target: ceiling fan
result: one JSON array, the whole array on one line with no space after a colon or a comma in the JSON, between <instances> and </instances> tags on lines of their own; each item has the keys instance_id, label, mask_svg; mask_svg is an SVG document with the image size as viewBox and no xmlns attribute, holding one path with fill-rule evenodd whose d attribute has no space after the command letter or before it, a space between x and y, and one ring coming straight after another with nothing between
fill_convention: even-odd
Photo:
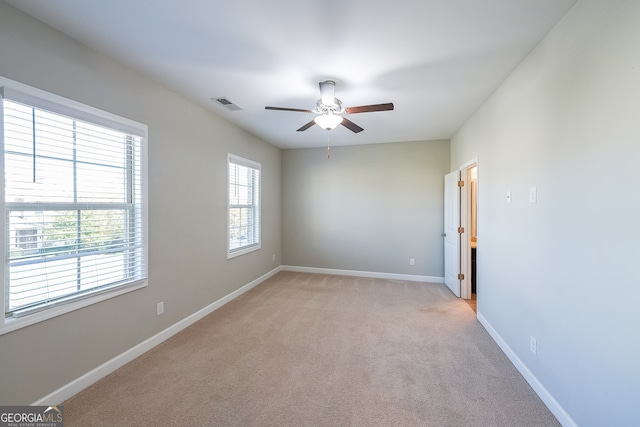
<instances>
[{"instance_id":1,"label":"ceiling fan","mask_svg":"<svg viewBox=\"0 0 640 427\"><path fill-rule=\"evenodd\" d=\"M330 80L319 82L321 98L317 101L315 110L266 106L265 109L270 110L301 112L319 114L314 119L297 130L298 131L304 131L317 124L324 129L329 131L341 124L356 134L364 129L341 115L342 113L350 114L394 110L393 103L376 104L370 105L343 108L342 103L339 99L335 98L335 82Z\"/></svg>"}]
</instances>

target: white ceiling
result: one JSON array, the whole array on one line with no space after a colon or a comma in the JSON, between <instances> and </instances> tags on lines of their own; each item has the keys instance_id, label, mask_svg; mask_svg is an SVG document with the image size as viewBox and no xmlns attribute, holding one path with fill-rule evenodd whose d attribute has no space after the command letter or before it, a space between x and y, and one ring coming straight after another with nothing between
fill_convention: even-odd
<instances>
[{"instance_id":1,"label":"white ceiling","mask_svg":"<svg viewBox=\"0 0 640 427\"><path fill-rule=\"evenodd\" d=\"M282 148L325 146L330 138L331 146L450 138L576 1L569 0L140 0L5 0L10 4L91 47L122 62L256 135ZM319 95L318 82L328 79L336 81L336 95L346 107L391 102L395 103L395 111L354 114L348 118L366 130L356 134L341 126L330 132L315 126L304 132L295 131L314 117L306 113L267 111L265 105L313 110ZM210 99L225 97L243 109L229 112Z\"/></svg>"}]
</instances>

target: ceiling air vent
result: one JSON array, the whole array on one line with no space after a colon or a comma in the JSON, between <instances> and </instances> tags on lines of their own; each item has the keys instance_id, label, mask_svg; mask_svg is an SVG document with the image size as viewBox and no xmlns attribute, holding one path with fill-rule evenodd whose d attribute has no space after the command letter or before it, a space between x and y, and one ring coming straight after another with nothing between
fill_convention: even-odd
<instances>
[{"instance_id":1,"label":"ceiling air vent","mask_svg":"<svg viewBox=\"0 0 640 427\"><path fill-rule=\"evenodd\" d=\"M230 111L236 111L241 110L243 109L226 98L224 97L221 97L217 98L210 98L221 106Z\"/></svg>"}]
</instances>

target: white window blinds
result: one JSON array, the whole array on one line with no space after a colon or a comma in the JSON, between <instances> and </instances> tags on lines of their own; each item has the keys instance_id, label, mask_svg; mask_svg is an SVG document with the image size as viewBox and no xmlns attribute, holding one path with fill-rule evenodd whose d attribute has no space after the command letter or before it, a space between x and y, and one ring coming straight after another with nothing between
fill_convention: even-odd
<instances>
[{"instance_id":1,"label":"white window blinds","mask_svg":"<svg viewBox=\"0 0 640 427\"><path fill-rule=\"evenodd\" d=\"M2 147L4 167L5 257L4 299L5 317L18 317L143 280L147 277L142 171L142 152L143 136L131 131L128 124L99 118L91 122L92 111L75 110L43 100L4 89L2 104Z\"/></svg>"},{"instance_id":2,"label":"white window blinds","mask_svg":"<svg viewBox=\"0 0 640 427\"><path fill-rule=\"evenodd\" d=\"M261 164L233 155L229 155L228 160L228 227L228 254L229 258L260 248L260 182Z\"/></svg>"}]
</instances>

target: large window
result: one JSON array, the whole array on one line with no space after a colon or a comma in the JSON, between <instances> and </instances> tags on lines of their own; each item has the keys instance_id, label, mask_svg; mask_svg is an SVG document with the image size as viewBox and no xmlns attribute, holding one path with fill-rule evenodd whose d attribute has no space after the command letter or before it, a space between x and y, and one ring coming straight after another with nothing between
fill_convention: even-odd
<instances>
[{"instance_id":1,"label":"large window","mask_svg":"<svg viewBox=\"0 0 640 427\"><path fill-rule=\"evenodd\" d=\"M142 168L144 160L145 126L59 97L29 88L20 91L10 87L3 87L0 103L4 183L2 202L5 217L3 235L4 245L4 325L32 315L42 317L42 312L53 311L47 317L81 306L142 286L147 276L146 255L146 226Z\"/></svg>"},{"instance_id":2,"label":"large window","mask_svg":"<svg viewBox=\"0 0 640 427\"><path fill-rule=\"evenodd\" d=\"M234 257L260 248L260 184L261 164L229 154L228 159L228 258Z\"/></svg>"}]
</instances>

